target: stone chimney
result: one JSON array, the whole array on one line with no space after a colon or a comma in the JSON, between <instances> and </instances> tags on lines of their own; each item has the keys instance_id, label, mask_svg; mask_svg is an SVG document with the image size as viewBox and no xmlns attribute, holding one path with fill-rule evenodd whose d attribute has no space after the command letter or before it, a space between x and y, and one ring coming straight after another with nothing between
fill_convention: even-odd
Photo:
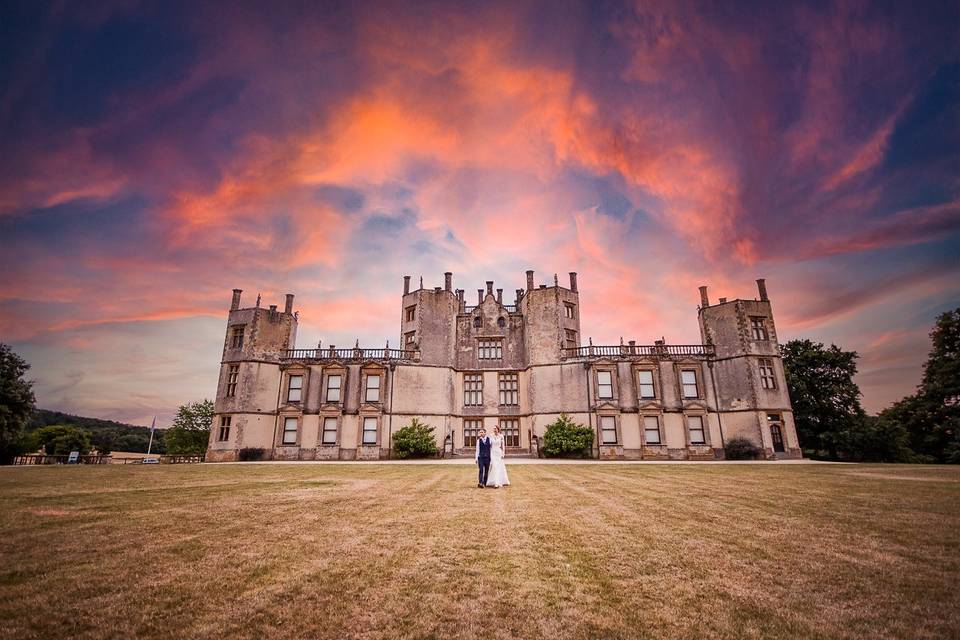
<instances>
[{"instance_id":1,"label":"stone chimney","mask_svg":"<svg viewBox=\"0 0 960 640\"><path fill-rule=\"evenodd\" d=\"M497 294L496 297L498 304L502 305L502 297L503 289L499 288L495 290Z\"/></svg>"},{"instance_id":2,"label":"stone chimney","mask_svg":"<svg viewBox=\"0 0 960 640\"><path fill-rule=\"evenodd\" d=\"M285 314L292 314L293 310L294 294L286 294L285 299Z\"/></svg>"},{"instance_id":3,"label":"stone chimney","mask_svg":"<svg viewBox=\"0 0 960 640\"><path fill-rule=\"evenodd\" d=\"M478 289L478 306L483 304L483 289Z\"/></svg>"},{"instance_id":4,"label":"stone chimney","mask_svg":"<svg viewBox=\"0 0 960 640\"><path fill-rule=\"evenodd\" d=\"M494 282L492 281L486 281L486 291L488 295L493 295L493 286Z\"/></svg>"},{"instance_id":5,"label":"stone chimney","mask_svg":"<svg viewBox=\"0 0 960 640\"><path fill-rule=\"evenodd\" d=\"M534 287L534 270L526 270L526 287L527 291L532 291Z\"/></svg>"},{"instance_id":6,"label":"stone chimney","mask_svg":"<svg viewBox=\"0 0 960 640\"><path fill-rule=\"evenodd\" d=\"M761 301L769 301L765 281L765 279L761 278L756 280L758 288L759 296Z\"/></svg>"},{"instance_id":7,"label":"stone chimney","mask_svg":"<svg viewBox=\"0 0 960 640\"><path fill-rule=\"evenodd\" d=\"M708 297L707 286L700 286L699 289L701 301L701 307L705 308L709 306L709 301Z\"/></svg>"},{"instance_id":8,"label":"stone chimney","mask_svg":"<svg viewBox=\"0 0 960 640\"><path fill-rule=\"evenodd\" d=\"M578 292L577 277L577 272L569 272L570 290L574 292Z\"/></svg>"},{"instance_id":9,"label":"stone chimney","mask_svg":"<svg viewBox=\"0 0 960 640\"><path fill-rule=\"evenodd\" d=\"M448 292L452 290L452 272L444 272L444 280L445 284L443 289Z\"/></svg>"},{"instance_id":10,"label":"stone chimney","mask_svg":"<svg viewBox=\"0 0 960 640\"><path fill-rule=\"evenodd\" d=\"M411 276L407 275L403 277L404 285L403 291L404 295L406 295L410 293L410 284Z\"/></svg>"},{"instance_id":11,"label":"stone chimney","mask_svg":"<svg viewBox=\"0 0 960 640\"><path fill-rule=\"evenodd\" d=\"M242 290L240 289L233 289L231 306L229 310L235 310L239 309L240 305Z\"/></svg>"}]
</instances>

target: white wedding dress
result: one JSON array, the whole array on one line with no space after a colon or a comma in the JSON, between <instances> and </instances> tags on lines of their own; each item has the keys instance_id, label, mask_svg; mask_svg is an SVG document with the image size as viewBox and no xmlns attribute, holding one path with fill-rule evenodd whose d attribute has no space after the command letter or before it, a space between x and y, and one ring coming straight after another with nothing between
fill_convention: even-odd
<instances>
[{"instance_id":1,"label":"white wedding dress","mask_svg":"<svg viewBox=\"0 0 960 640\"><path fill-rule=\"evenodd\" d=\"M504 460L504 437L495 435L490 437L491 445L491 464L486 485L494 487L506 486L510 485Z\"/></svg>"}]
</instances>

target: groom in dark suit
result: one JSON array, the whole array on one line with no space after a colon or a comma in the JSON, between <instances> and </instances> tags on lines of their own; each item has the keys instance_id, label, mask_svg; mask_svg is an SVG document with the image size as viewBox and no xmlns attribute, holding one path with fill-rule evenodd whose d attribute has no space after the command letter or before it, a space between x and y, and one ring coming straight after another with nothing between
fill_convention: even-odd
<instances>
[{"instance_id":1,"label":"groom in dark suit","mask_svg":"<svg viewBox=\"0 0 960 640\"><path fill-rule=\"evenodd\" d=\"M477 440L475 458L479 468L478 488L485 488L491 463L491 441L486 435L485 429L481 428Z\"/></svg>"}]
</instances>

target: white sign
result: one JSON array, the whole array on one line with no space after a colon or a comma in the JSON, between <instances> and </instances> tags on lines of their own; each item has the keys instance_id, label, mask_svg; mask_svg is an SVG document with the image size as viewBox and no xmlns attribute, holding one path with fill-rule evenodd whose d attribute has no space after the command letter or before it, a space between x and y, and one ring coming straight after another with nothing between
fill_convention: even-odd
<instances>
[{"instance_id":1,"label":"white sign","mask_svg":"<svg viewBox=\"0 0 960 640\"><path fill-rule=\"evenodd\" d=\"M78 462L79 455L79 451L71 451L69 455L68 462L68 464L74 464Z\"/></svg>"}]
</instances>

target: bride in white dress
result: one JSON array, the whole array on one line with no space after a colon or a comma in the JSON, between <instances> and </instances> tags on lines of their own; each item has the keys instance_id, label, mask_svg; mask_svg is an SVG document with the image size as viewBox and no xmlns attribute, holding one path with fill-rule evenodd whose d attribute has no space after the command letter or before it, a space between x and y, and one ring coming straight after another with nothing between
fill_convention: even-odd
<instances>
[{"instance_id":1,"label":"bride in white dress","mask_svg":"<svg viewBox=\"0 0 960 640\"><path fill-rule=\"evenodd\" d=\"M496 488L503 486L509 486L509 481L506 468L504 461L505 445L504 439L498 426L494 426L494 435L490 437L491 445L491 464L486 485Z\"/></svg>"}]
</instances>

